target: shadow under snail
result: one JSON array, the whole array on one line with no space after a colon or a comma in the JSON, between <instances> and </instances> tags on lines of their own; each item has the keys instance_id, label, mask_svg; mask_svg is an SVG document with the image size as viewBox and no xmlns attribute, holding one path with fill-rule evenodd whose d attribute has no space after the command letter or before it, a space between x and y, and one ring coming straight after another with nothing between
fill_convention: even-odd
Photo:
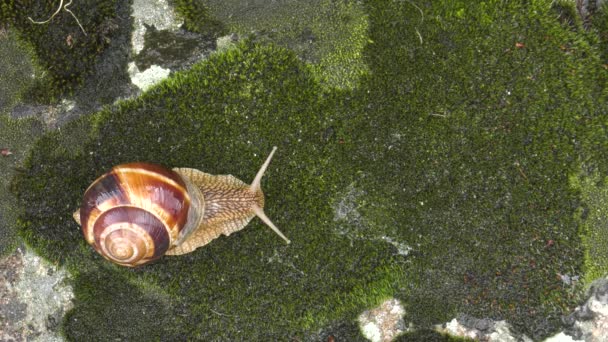
<instances>
[{"instance_id":1,"label":"shadow under snail","mask_svg":"<svg viewBox=\"0 0 608 342\"><path fill-rule=\"evenodd\" d=\"M254 216L258 217L289 244L290 242L263 212L264 198L260 182L276 150L276 145L249 186L232 175L213 175L191 168L175 168L171 170L158 165L147 163L129 163L116 166L93 182L85 192L81 208L74 213L74 218L81 227L85 238L102 256L116 264L133 267L153 261L164 255L179 255L191 252L223 234L228 235L245 227Z\"/></svg>"}]
</instances>

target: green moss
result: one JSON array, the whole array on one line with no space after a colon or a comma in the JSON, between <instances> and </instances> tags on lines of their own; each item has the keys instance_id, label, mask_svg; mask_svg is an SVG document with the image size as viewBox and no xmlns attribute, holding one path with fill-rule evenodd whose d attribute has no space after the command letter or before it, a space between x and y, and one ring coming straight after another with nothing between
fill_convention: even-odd
<instances>
[{"instance_id":1,"label":"green moss","mask_svg":"<svg viewBox=\"0 0 608 342\"><path fill-rule=\"evenodd\" d=\"M597 12L593 16L591 20L594 30L596 30L600 41L599 50L601 51L605 69L608 68L608 3L604 2Z\"/></svg>"},{"instance_id":2,"label":"green moss","mask_svg":"<svg viewBox=\"0 0 608 342\"><path fill-rule=\"evenodd\" d=\"M564 24L576 29L582 28L582 21L580 16L576 8L576 2L569 0L558 0L551 3L552 9L558 14L560 21Z\"/></svg>"},{"instance_id":3,"label":"green moss","mask_svg":"<svg viewBox=\"0 0 608 342\"><path fill-rule=\"evenodd\" d=\"M0 28L0 60L4 61L0 65L0 113L5 114L9 112L18 103L23 99L24 95L35 83L36 78L39 78L42 73L41 68L33 64L30 57L33 56L33 49L25 43L18 41L16 32L12 29L4 29Z\"/></svg>"},{"instance_id":4,"label":"green moss","mask_svg":"<svg viewBox=\"0 0 608 342\"><path fill-rule=\"evenodd\" d=\"M597 53L588 43L553 20L547 2L533 2L527 5L488 1L486 7L469 1L429 2L418 4L425 14L425 25L420 26L420 15L406 2L367 5L372 43L363 54L372 72L354 97L366 111L349 117L347 130L342 132L347 154L339 162L348 163L363 176L357 187L364 190L367 206L378 206L384 214L371 216L373 222L386 222L384 232L394 231L392 238L413 247L409 286L399 297L405 304L409 319L422 326L441 322L458 312L507 320L536 340L560 326L559 315L573 307L577 299L572 288L563 284L556 274L581 275L582 252L573 213L579 200L575 191L568 187L567 173L577 167L579 158L590 159L600 168L605 168L605 131L599 123L606 107L603 97L606 75L601 69Z\"/></svg>"},{"instance_id":5,"label":"green moss","mask_svg":"<svg viewBox=\"0 0 608 342\"><path fill-rule=\"evenodd\" d=\"M368 42L367 30L369 24L364 10L360 2L346 1L315 0L303 2L278 1L274 2L252 2L245 6L241 1L207 1L206 3L212 16L225 23L228 31L247 36L253 32L260 41L275 43L295 51L300 58L311 63L316 76L327 86L348 89L352 89L358 84L360 77L368 71L367 66L362 59L362 50Z\"/></svg>"},{"instance_id":6,"label":"green moss","mask_svg":"<svg viewBox=\"0 0 608 342\"><path fill-rule=\"evenodd\" d=\"M0 155L0 206L0 257L7 255L20 243L17 237L17 220L21 209L15 205L15 199L9 191L10 180L20 168L24 158L32 144L34 137L42 133L43 129L41 124L34 119L14 120L6 115L23 99L24 95L35 83L36 75L40 75L40 69L31 63L32 49L22 42L18 41L16 32L9 28L0 28L0 77L0 130L0 149L6 149L11 155Z\"/></svg>"},{"instance_id":7,"label":"green moss","mask_svg":"<svg viewBox=\"0 0 608 342\"><path fill-rule=\"evenodd\" d=\"M7 149L11 154L6 156L0 155L0 195L0 258L11 253L20 242L17 237L18 216L27 208L17 206L15 197L9 190L9 185L12 178L21 168L24 159L28 151L32 146L34 138L42 133L43 129L41 124L37 121L33 119L21 120L13 120L4 115L0 115L0 149Z\"/></svg>"},{"instance_id":8,"label":"green moss","mask_svg":"<svg viewBox=\"0 0 608 342\"><path fill-rule=\"evenodd\" d=\"M395 342L413 342L417 341L436 342L462 342L473 341L472 339L455 337L444 334L442 334L432 330L420 330L403 334L399 336L395 339Z\"/></svg>"},{"instance_id":9,"label":"green moss","mask_svg":"<svg viewBox=\"0 0 608 342\"><path fill-rule=\"evenodd\" d=\"M108 282L104 281L105 277L113 278L117 276L108 270L93 272L82 272L73 284L75 296L75 309L70 311L64 319L63 331L68 340L106 341L110 338L116 340L139 340L144 336L151 341L179 340L183 338L184 333L176 330L180 325L184 312L179 313L176 307L180 303L173 302L169 299L151 295L149 291L145 293L125 281ZM101 282L104 286L98 286ZM160 321L167 324L159 324ZM104 317L100 321L99 317Z\"/></svg>"},{"instance_id":10,"label":"green moss","mask_svg":"<svg viewBox=\"0 0 608 342\"><path fill-rule=\"evenodd\" d=\"M77 339L86 332L97 339L129 339L182 336L202 340L225 339L274 340L310 338L336 324L353 321L357 314L391 296L404 302L408 322L421 329L451 320L459 313L511 322L517 331L539 341L561 327L560 317L577 305L579 287L563 283L559 276L583 274L586 246L579 232L583 223L574 215L586 197L569 184L568 176L580 170L582 161L603 175L608 172L606 134L606 76L594 41L557 22L549 1L512 2L428 1L368 1L356 8L366 17L366 44L359 53L367 70L342 87L329 87L318 73L318 60L302 58L302 46L265 32L284 47L263 40L245 41L171 77L134 100L125 101L43 137L34 148L23 173L12 183L23 211L21 235L35 249L53 261L66 265L75 275L78 286L76 308L64 323L66 335ZM98 175L118 163L137 160L197 168L213 174L230 173L248 182L274 144L280 147L264 179L267 213L293 242L288 247L256 219L243 231L217 240L189 255L164 258L152 265L132 270L108 264L86 246L71 216L85 187ZM216 19L235 15L244 28L259 20L261 27L293 13L312 13L282 5L237 11L236 4L229 2L221 9L208 5ZM138 322L131 333L124 324L107 330L107 323L138 317L157 305L163 308ZM302 21L281 21L286 32L303 32ZM126 299L124 303L100 288L99 280ZM345 1L335 5L349 11ZM236 22L220 19L235 28Z\"/></svg>"},{"instance_id":11,"label":"green moss","mask_svg":"<svg viewBox=\"0 0 608 342\"><path fill-rule=\"evenodd\" d=\"M361 5L356 2L348 1L331 1L327 0L318 4L321 10L315 12L311 21L302 32L301 39L306 39L306 33L311 41L313 54L311 59L314 71L326 85L339 88L352 89L356 87L361 77L367 73L368 69L362 59L362 52L365 46L369 42L367 32L369 23Z\"/></svg>"},{"instance_id":12,"label":"green moss","mask_svg":"<svg viewBox=\"0 0 608 342\"><path fill-rule=\"evenodd\" d=\"M47 102L55 100L60 96L82 84L85 78L90 74L99 55L107 48L116 29L116 21L117 2L113 0L91 0L75 2L68 7L78 19L85 31L83 32L75 18L68 11L62 10L51 20L44 24L33 24L29 18L35 21L45 21L56 11L59 4L57 1L43 1L28 3L15 2L11 1L3 3L0 9L0 19L15 27L19 32L20 39L32 47L36 56L36 61L44 69L45 77L37 82L28 95L30 99L42 102Z\"/></svg>"},{"instance_id":13,"label":"green moss","mask_svg":"<svg viewBox=\"0 0 608 342\"><path fill-rule=\"evenodd\" d=\"M107 287L118 287L126 280L145 295L152 289L162 288L176 306L166 317L190 313L175 330L189 331L196 337L207 339L220 336L238 336L234 330L226 330L226 325L238 320L240 333L255 339L282 335L285 331L298 335L344 315L353 315L362 308L378 302L390 294L396 267L391 265L391 248L385 244L345 240L331 232L332 209L327 198L342 181L337 171L320 173L318 151L326 146L320 136L327 124L321 89L305 66L286 50L245 44L196 66L190 72L178 74L135 100L120 103L117 107L71 123L65 129L70 132L76 124L87 128L89 120L93 129L81 150L69 151L70 141L63 141L60 134L50 134L40 140L29 162L27 175L16 180L14 188L19 190L21 203L35 203L23 225L22 235L33 248L54 261L64 263L74 272L107 267L112 275L104 277ZM156 264L132 271L109 265L84 244L75 223L71 222L71 213L78 205L82 191L100 172L117 163L135 160L146 160L171 166L186 165L214 173L231 173L244 180L251 179L272 145L279 145L279 150L265 180L268 213L295 243L287 247L257 221L241 233L214 241L209 247L184 257L164 259ZM94 311L101 303L88 303L93 298L109 306L116 305L91 285L79 294L84 307L76 307L77 315L91 315L86 322L92 326L91 335L121 337L122 330L107 331L103 326L90 323L104 318L108 311ZM135 305L121 308L120 316L133 317L142 309ZM77 336L82 326L67 320L67 336ZM353 245L361 254L355 259L347 258ZM173 325L178 323L161 319L162 324ZM139 294L128 292L128 296L138 299ZM274 303L283 303L278 309Z\"/></svg>"},{"instance_id":14,"label":"green moss","mask_svg":"<svg viewBox=\"0 0 608 342\"><path fill-rule=\"evenodd\" d=\"M577 217L580 221L580 231L584 252L584 277L582 278L584 285L590 285L592 281L605 276L608 274L608 251L606 247L608 244L608 227L605 222L608 222L608 188L606 185L606 179L602 179L596 174L588 177L574 176L570 178L572 186L581 193L582 205L580 209L577 213Z\"/></svg>"},{"instance_id":15,"label":"green moss","mask_svg":"<svg viewBox=\"0 0 608 342\"><path fill-rule=\"evenodd\" d=\"M182 18L184 22L183 27L189 31L211 36L218 37L226 33L226 29L221 21L215 19L210 15L209 10L203 2L199 0L173 0L172 4L177 14Z\"/></svg>"}]
</instances>

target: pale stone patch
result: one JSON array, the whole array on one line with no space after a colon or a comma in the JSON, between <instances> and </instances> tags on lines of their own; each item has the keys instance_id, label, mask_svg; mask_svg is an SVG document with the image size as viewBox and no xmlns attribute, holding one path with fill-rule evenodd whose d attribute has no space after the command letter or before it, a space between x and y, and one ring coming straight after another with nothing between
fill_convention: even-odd
<instances>
[{"instance_id":1,"label":"pale stone patch","mask_svg":"<svg viewBox=\"0 0 608 342\"><path fill-rule=\"evenodd\" d=\"M437 326L436 331L453 336L468 338L480 341L495 342L532 342L532 339L526 336L519 336L514 334L511 330L512 329L510 324L503 320L499 321L495 321L488 319L479 319L469 316L465 316L468 318L455 318L442 326Z\"/></svg>"},{"instance_id":2,"label":"pale stone patch","mask_svg":"<svg viewBox=\"0 0 608 342\"><path fill-rule=\"evenodd\" d=\"M567 335L563 332L561 332L545 340L545 342L584 342L584 340L576 340L571 337L572 336Z\"/></svg>"},{"instance_id":3,"label":"pale stone patch","mask_svg":"<svg viewBox=\"0 0 608 342\"><path fill-rule=\"evenodd\" d=\"M134 62L130 62L128 67L128 71L131 78L131 82L139 88L144 91L168 77L171 71L169 69L165 69L157 65L153 65L141 73Z\"/></svg>"},{"instance_id":4,"label":"pale stone patch","mask_svg":"<svg viewBox=\"0 0 608 342\"><path fill-rule=\"evenodd\" d=\"M73 289L66 279L68 275L66 271L45 261L41 258L28 250L23 251L19 248L14 254L0 261L0 319L0 341L47 341L52 342L64 340L59 331L63 317L67 311L71 309L73 305L72 301L74 297Z\"/></svg>"},{"instance_id":5,"label":"pale stone patch","mask_svg":"<svg viewBox=\"0 0 608 342\"><path fill-rule=\"evenodd\" d=\"M358 317L359 325L364 336L373 342L386 342L391 341L398 335L406 331L407 328L403 319L405 311L399 300L393 298L385 301L377 307L373 309L365 311Z\"/></svg>"},{"instance_id":6,"label":"pale stone patch","mask_svg":"<svg viewBox=\"0 0 608 342\"><path fill-rule=\"evenodd\" d=\"M144 48L144 36L146 32L146 27L144 25L153 26L158 30L165 30L174 31L178 30L183 23L183 21L177 19L173 7L169 5L167 0L134 0L132 7L133 26L132 39L132 45L134 53L137 54Z\"/></svg>"},{"instance_id":7,"label":"pale stone patch","mask_svg":"<svg viewBox=\"0 0 608 342\"><path fill-rule=\"evenodd\" d=\"M575 326L582 335L585 341L594 342L608 342L608 277L594 281L590 286L589 291L589 299L583 304L575 309L573 315L576 319Z\"/></svg>"}]
</instances>

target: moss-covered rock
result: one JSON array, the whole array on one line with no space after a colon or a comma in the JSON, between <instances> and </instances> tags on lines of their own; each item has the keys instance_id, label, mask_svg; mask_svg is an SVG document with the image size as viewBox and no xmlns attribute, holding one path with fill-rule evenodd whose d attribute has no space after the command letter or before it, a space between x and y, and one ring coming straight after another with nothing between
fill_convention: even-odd
<instances>
[{"instance_id":1,"label":"moss-covered rock","mask_svg":"<svg viewBox=\"0 0 608 342\"><path fill-rule=\"evenodd\" d=\"M584 262L585 270L583 284L590 285L594 280L605 277L608 273L608 189L606 185L607 179L602 179L596 174L586 176L580 175L572 175L570 179L572 186L580 192L582 203L577 217L580 221L580 233L585 253Z\"/></svg>"},{"instance_id":2,"label":"moss-covered rock","mask_svg":"<svg viewBox=\"0 0 608 342\"><path fill-rule=\"evenodd\" d=\"M41 69L34 64L31 58L33 54L30 47L17 39L17 33L12 29L0 27L0 60L4 61L0 65L0 114L7 114L14 106L22 101L24 96L30 88L34 86L36 80L42 73Z\"/></svg>"},{"instance_id":3,"label":"moss-covered rock","mask_svg":"<svg viewBox=\"0 0 608 342\"><path fill-rule=\"evenodd\" d=\"M172 0L172 3L178 15L181 16L184 21L183 27L189 31L201 34L205 36L218 37L228 32L222 22L214 18L210 13L209 9L203 1L191 0Z\"/></svg>"},{"instance_id":4,"label":"moss-covered rock","mask_svg":"<svg viewBox=\"0 0 608 342\"><path fill-rule=\"evenodd\" d=\"M61 2L63 6L59 9L60 1L43 1L29 2L11 1L3 2L0 8L0 22L13 26L19 31L20 38L31 46L35 54L37 63L43 68L45 75L30 92L30 99L46 103L57 99L67 92L73 91L75 87L82 84L84 80L91 72L98 57L107 47L111 41L113 33L117 30L116 19L119 5L117 1L111 0L90 0L71 3Z\"/></svg>"},{"instance_id":5,"label":"moss-covered rock","mask_svg":"<svg viewBox=\"0 0 608 342\"><path fill-rule=\"evenodd\" d=\"M604 98L606 74L601 68L597 54L588 42L562 26L549 15L549 2L536 1L524 6L491 1L477 2L424 2L425 25L420 27L408 2L382 6L368 5L371 40L365 55L372 72L357 100L368 110L349 122L351 129L344 133L355 152L348 156L357 161L359 170L368 175L360 186L368 191L367 200L373 219L395 229L396 241L407 241L422 258L413 258L415 273L408 275L413 282L402 298L417 323L431 324L462 311L477 317L504 318L535 339L540 338L559 325L559 314L571 308L576 298L570 288L561 282L558 274L581 275L582 250L573 214L580 200L568 184L568 174L576 169L580 159L592 159L596 165L605 169L605 129L599 124L606 109ZM378 210L378 199L390 199Z\"/></svg>"},{"instance_id":6,"label":"moss-covered rock","mask_svg":"<svg viewBox=\"0 0 608 342\"><path fill-rule=\"evenodd\" d=\"M221 21L229 32L247 36L254 32L258 40L281 45L295 51L300 58L310 63L315 75L321 80L323 85L351 90L358 84L360 77L366 73L368 69L362 58L362 50L368 42L367 32L369 24L362 3L355 1L332 1L328 0L300 1L258 1L245 4L241 1L207 1L189 0L181 3L198 4L194 8L207 7L206 13L216 21ZM196 13L202 10L184 10L179 10L188 13Z\"/></svg>"},{"instance_id":7,"label":"moss-covered rock","mask_svg":"<svg viewBox=\"0 0 608 342\"><path fill-rule=\"evenodd\" d=\"M9 190L9 185L12 178L21 165L36 136L42 134L43 130L42 125L34 119L20 120L12 120L7 114L22 101L24 94L35 84L36 74L40 71L30 60L31 50L27 45L19 42L14 31L6 27L0 27L0 86L0 215L0 258L10 253L19 242L17 236L17 220L20 210L15 203L15 199Z\"/></svg>"},{"instance_id":8,"label":"moss-covered rock","mask_svg":"<svg viewBox=\"0 0 608 342\"><path fill-rule=\"evenodd\" d=\"M138 97L71 123L38 141L23 172L12 185L22 207L21 234L28 243L46 257L67 266L76 277L76 306L63 325L70 338L121 339L163 338L275 340L327 336L327 327L348 327L357 314L389 297L398 297L405 307L405 321L423 329L448 321L460 313L510 322L518 331L538 340L560 328L560 316L576 305L578 287L563 282L561 275L575 276L584 273L585 245L579 236L581 191L569 183L569 176L580 171L582 162L604 174L608 171L604 116L607 111L606 76L594 41L557 21L548 0L519 3L499 1L386 1L353 4L367 22L360 57L365 69L353 84L347 76L342 86L328 87L315 64L306 64L297 46L269 44L265 39L248 40L166 80ZM255 220L242 232L218 239L198 251L181 257L165 257L156 263L133 270L108 264L85 244L71 216L89 182L117 163L138 160L197 168L213 174L230 173L246 181L252 178L272 145L280 147L263 181L267 213L292 241L289 247ZM226 3L223 16L210 4L215 19L240 14L240 22L274 22L288 13L307 13L305 9L266 6L243 12L233 3ZM351 14L348 2L322 2L326 5ZM296 19L294 32L302 32Z\"/></svg>"},{"instance_id":9,"label":"moss-covered rock","mask_svg":"<svg viewBox=\"0 0 608 342\"><path fill-rule=\"evenodd\" d=\"M106 285L103 289L86 282L77 298L104 301L75 308L80 319L66 322L69 336L90 326L94 336L121 336L122 330L107 330L95 322L111 312L85 309L90 305L114 306L104 291L115 286L131 298L149 295L148 289L155 288L175 305L166 318L189 314L180 324L162 318L160 326L192 333L194 337L240 336L230 326L238 319L240 334L256 339L289 333L302 334L322 322L357 313L357 309L373 303L390 294L394 278L399 276L400 263L390 266L394 259L390 245L344 239L332 231L332 194L349 176L341 177L339 170L321 170L328 162L319 159L328 143L321 136L328 126L331 108L325 107L321 89L305 65L284 49L246 44L217 56L185 73L180 73L138 98L64 127L71 132L76 125L92 124L93 129L81 148L71 151L72 141L64 141L61 134L51 134L41 140L28 165L28 174L15 182L22 203L36 203L24 223L23 235L37 251L77 272L102 268L114 276L104 276ZM231 173L242 179L251 179L272 145L279 145L279 150L265 180L268 213L295 243L288 247L256 222L241 234L215 241L210 247L184 257L164 259L155 265L131 272L108 264L84 245L80 233L70 215L79 203L82 191L100 172L121 161L146 160L170 166L186 165L214 173ZM134 317L140 314L141 307L128 305L120 308L120 315ZM347 257L354 247L362 253L354 260ZM125 288L124 281L136 285Z\"/></svg>"},{"instance_id":10,"label":"moss-covered rock","mask_svg":"<svg viewBox=\"0 0 608 342\"><path fill-rule=\"evenodd\" d=\"M18 218L27 207L17 206L15 197L9 190L9 186L12 178L20 171L24 160L36 137L43 133L43 129L42 124L34 119L20 120L13 120L4 115L0 114L0 150L2 150L0 156L0 257L4 257L13 251L16 246L20 243L17 232Z\"/></svg>"}]
</instances>

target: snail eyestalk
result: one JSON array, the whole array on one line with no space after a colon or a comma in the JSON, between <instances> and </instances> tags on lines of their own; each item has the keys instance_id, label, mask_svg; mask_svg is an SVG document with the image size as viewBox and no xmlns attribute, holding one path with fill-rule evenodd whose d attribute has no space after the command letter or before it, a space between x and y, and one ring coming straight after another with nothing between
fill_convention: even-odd
<instances>
[{"instance_id":1,"label":"snail eyestalk","mask_svg":"<svg viewBox=\"0 0 608 342\"><path fill-rule=\"evenodd\" d=\"M274 154L278 147L274 146L271 152L264 163L261 167L250 186L251 192L262 192L261 187L261 180L266 170L269 165ZM290 240L279 230L265 214L262 208L258 206L254 206L252 209L256 215L278 235L282 238L289 244Z\"/></svg>"},{"instance_id":2,"label":"snail eyestalk","mask_svg":"<svg viewBox=\"0 0 608 342\"><path fill-rule=\"evenodd\" d=\"M252 191L254 192L261 191L261 180L267 168L270 163L273 156L278 147L274 146L271 152L264 163L259 170L250 186Z\"/></svg>"},{"instance_id":3,"label":"snail eyestalk","mask_svg":"<svg viewBox=\"0 0 608 342\"><path fill-rule=\"evenodd\" d=\"M255 206L251 209L253 209L256 215L278 235L285 240L288 245L291 241L279 230L265 214L263 210L257 206Z\"/></svg>"}]
</instances>

